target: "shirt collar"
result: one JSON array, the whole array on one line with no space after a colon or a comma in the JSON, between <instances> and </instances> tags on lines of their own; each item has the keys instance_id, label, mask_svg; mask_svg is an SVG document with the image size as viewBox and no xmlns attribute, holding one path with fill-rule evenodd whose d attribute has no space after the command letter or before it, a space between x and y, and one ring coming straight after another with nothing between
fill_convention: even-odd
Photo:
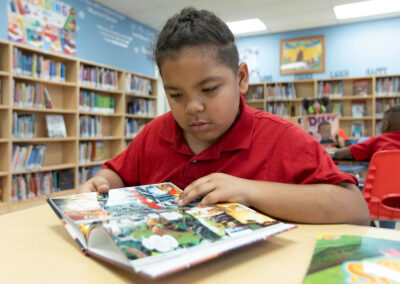
<instances>
[{"instance_id":1,"label":"shirt collar","mask_svg":"<svg viewBox=\"0 0 400 284\"><path fill-rule=\"evenodd\" d=\"M196 155L196 159L214 159L219 158L220 153L226 151L230 151L249 148L253 131L253 116L250 107L246 105L245 101L242 95L240 97L240 113L232 126L223 137L208 148ZM162 139L172 144L173 149L183 154L193 155L193 153L187 144L184 138L182 129L175 120L171 112L166 114L166 122L159 132Z\"/></svg>"}]
</instances>

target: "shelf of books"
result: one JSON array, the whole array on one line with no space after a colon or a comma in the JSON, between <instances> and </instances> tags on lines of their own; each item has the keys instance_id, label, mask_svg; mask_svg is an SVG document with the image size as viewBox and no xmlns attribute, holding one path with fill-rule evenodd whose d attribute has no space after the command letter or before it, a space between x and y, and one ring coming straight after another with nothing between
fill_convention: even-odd
<instances>
[{"instance_id":1,"label":"shelf of books","mask_svg":"<svg viewBox=\"0 0 400 284\"><path fill-rule=\"evenodd\" d=\"M147 123L154 119L157 113L157 83L152 77L142 76L127 72L125 75L125 101L126 99L124 122L124 132L125 140L124 147L127 147L131 141L143 128Z\"/></svg>"},{"instance_id":2,"label":"shelf of books","mask_svg":"<svg viewBox=\"0 0 400 284\"><path fill-rule=\"evenodd\" d=\"M289 82L266 82L250 84L248 93L245 95L246 101L252 107L265 110L283 117L294 117L305 116L306 112L302 106L302 102L303 98L320 98L325 97L329 99L328 113L338 113L340 122L340 127L346 132L349 137L356 139L380 134L381 121L384 112L392 106L400 104L400 75L381 75L377 76L371 76L337 79L304 80Z\"/></svg>"},{"instance_id":3,"label":"shelf of books","mask_svg":"<svg viewBox=\"0 0 400 284\"><path fill-rule=\"evenodd\" d=\"M0 156L4 158L0 163L0 214L42 203L49 197L74 193L78 187L100 169L103 163L125 149L126 145L146 124L156 117L157 82L155 78L140 75L115 68L18 44L0 40Z\"/></svg>"}]
</instances>

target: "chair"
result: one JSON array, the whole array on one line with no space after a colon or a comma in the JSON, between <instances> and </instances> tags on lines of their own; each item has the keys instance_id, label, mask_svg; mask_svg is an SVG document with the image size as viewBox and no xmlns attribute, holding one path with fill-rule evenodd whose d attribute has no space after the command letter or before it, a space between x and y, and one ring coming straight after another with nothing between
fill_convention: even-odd
<instances>
[{"instance_id":1,"label":"chair","mask_svg":"<svg viewBox=\"0 0 400 284\"><path fill-rule=\"evenodd\" d=\"M368 204L369 209L372 219L379 219L400 220L400 150L388 150L386 151L380 151L375 153L372 157L367 173L363 190L363 195Z\"/></svg>"}]
</instances>

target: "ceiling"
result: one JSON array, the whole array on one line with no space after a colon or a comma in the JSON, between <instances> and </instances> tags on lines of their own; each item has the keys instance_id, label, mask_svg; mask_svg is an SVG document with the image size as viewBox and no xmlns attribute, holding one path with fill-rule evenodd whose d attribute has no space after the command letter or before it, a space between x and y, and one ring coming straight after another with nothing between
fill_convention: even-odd
<instances>
[{"instance_id":1,"label":"ceiling","mask_svg":"<svg viewBox=\"0 0 400 284\"><path fill-rule=\"evenodd\" d=\"M213 11L218 16L227 22L255 18L259 18L267 25L268 31L248 34L245 35L272 33L333 25L345 23L362 21L389 17L400 16L400 13L393 13L376 16L343 21L338 21L335 16L332 8L337 5L355 2L360 2L360 0L94 0L104 5L159 31L169 17L180 11L183 7L192 6L198 9L205 9Z\"/></svg>"}]
</instances>

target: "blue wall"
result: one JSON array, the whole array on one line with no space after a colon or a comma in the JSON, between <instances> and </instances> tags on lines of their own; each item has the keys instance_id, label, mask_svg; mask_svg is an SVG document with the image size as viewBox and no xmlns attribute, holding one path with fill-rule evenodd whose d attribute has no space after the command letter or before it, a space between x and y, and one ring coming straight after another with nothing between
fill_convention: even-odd
<instances>
[{"instance_id":1,"label":"blue wall","mask_svg":"<svg viewBox=\"0 0 400 284\"><path fill-rule=\"evenodd\" d=\"M148 56L151 52L150 48L157 35L156 31L125 16L101 5L91 0L60 0L65 3L76 9L77 31L77 57L80 58L128 70L150 76L154 76L154 64ZM8 0L0 0L0 39L7 39L7 6Z\"/></svg>"},{"instance_id":2,"label":"blue wall","mask_svg":"<svg viewBox=\"0 0 400 284\"><path fill-rule=\"evenodd\" d=\"M255 82L260 81L291 81L295 79L305 79L310 78L317 79L346 76L351 77L362 76L374 74L400 74L400 17L388 19L320 28L266 35L238 38L237 43L241 57L245 61L249 63L249 70L258 71L259 77L256 76L257 72L253 72L251 81ZM308 75L288 75L282 76L279 74L280 46L280 40L284 39L311 36L316 35L325 35L326 44L325 73L315 73Z\"/></svg>"}]
</instances>

